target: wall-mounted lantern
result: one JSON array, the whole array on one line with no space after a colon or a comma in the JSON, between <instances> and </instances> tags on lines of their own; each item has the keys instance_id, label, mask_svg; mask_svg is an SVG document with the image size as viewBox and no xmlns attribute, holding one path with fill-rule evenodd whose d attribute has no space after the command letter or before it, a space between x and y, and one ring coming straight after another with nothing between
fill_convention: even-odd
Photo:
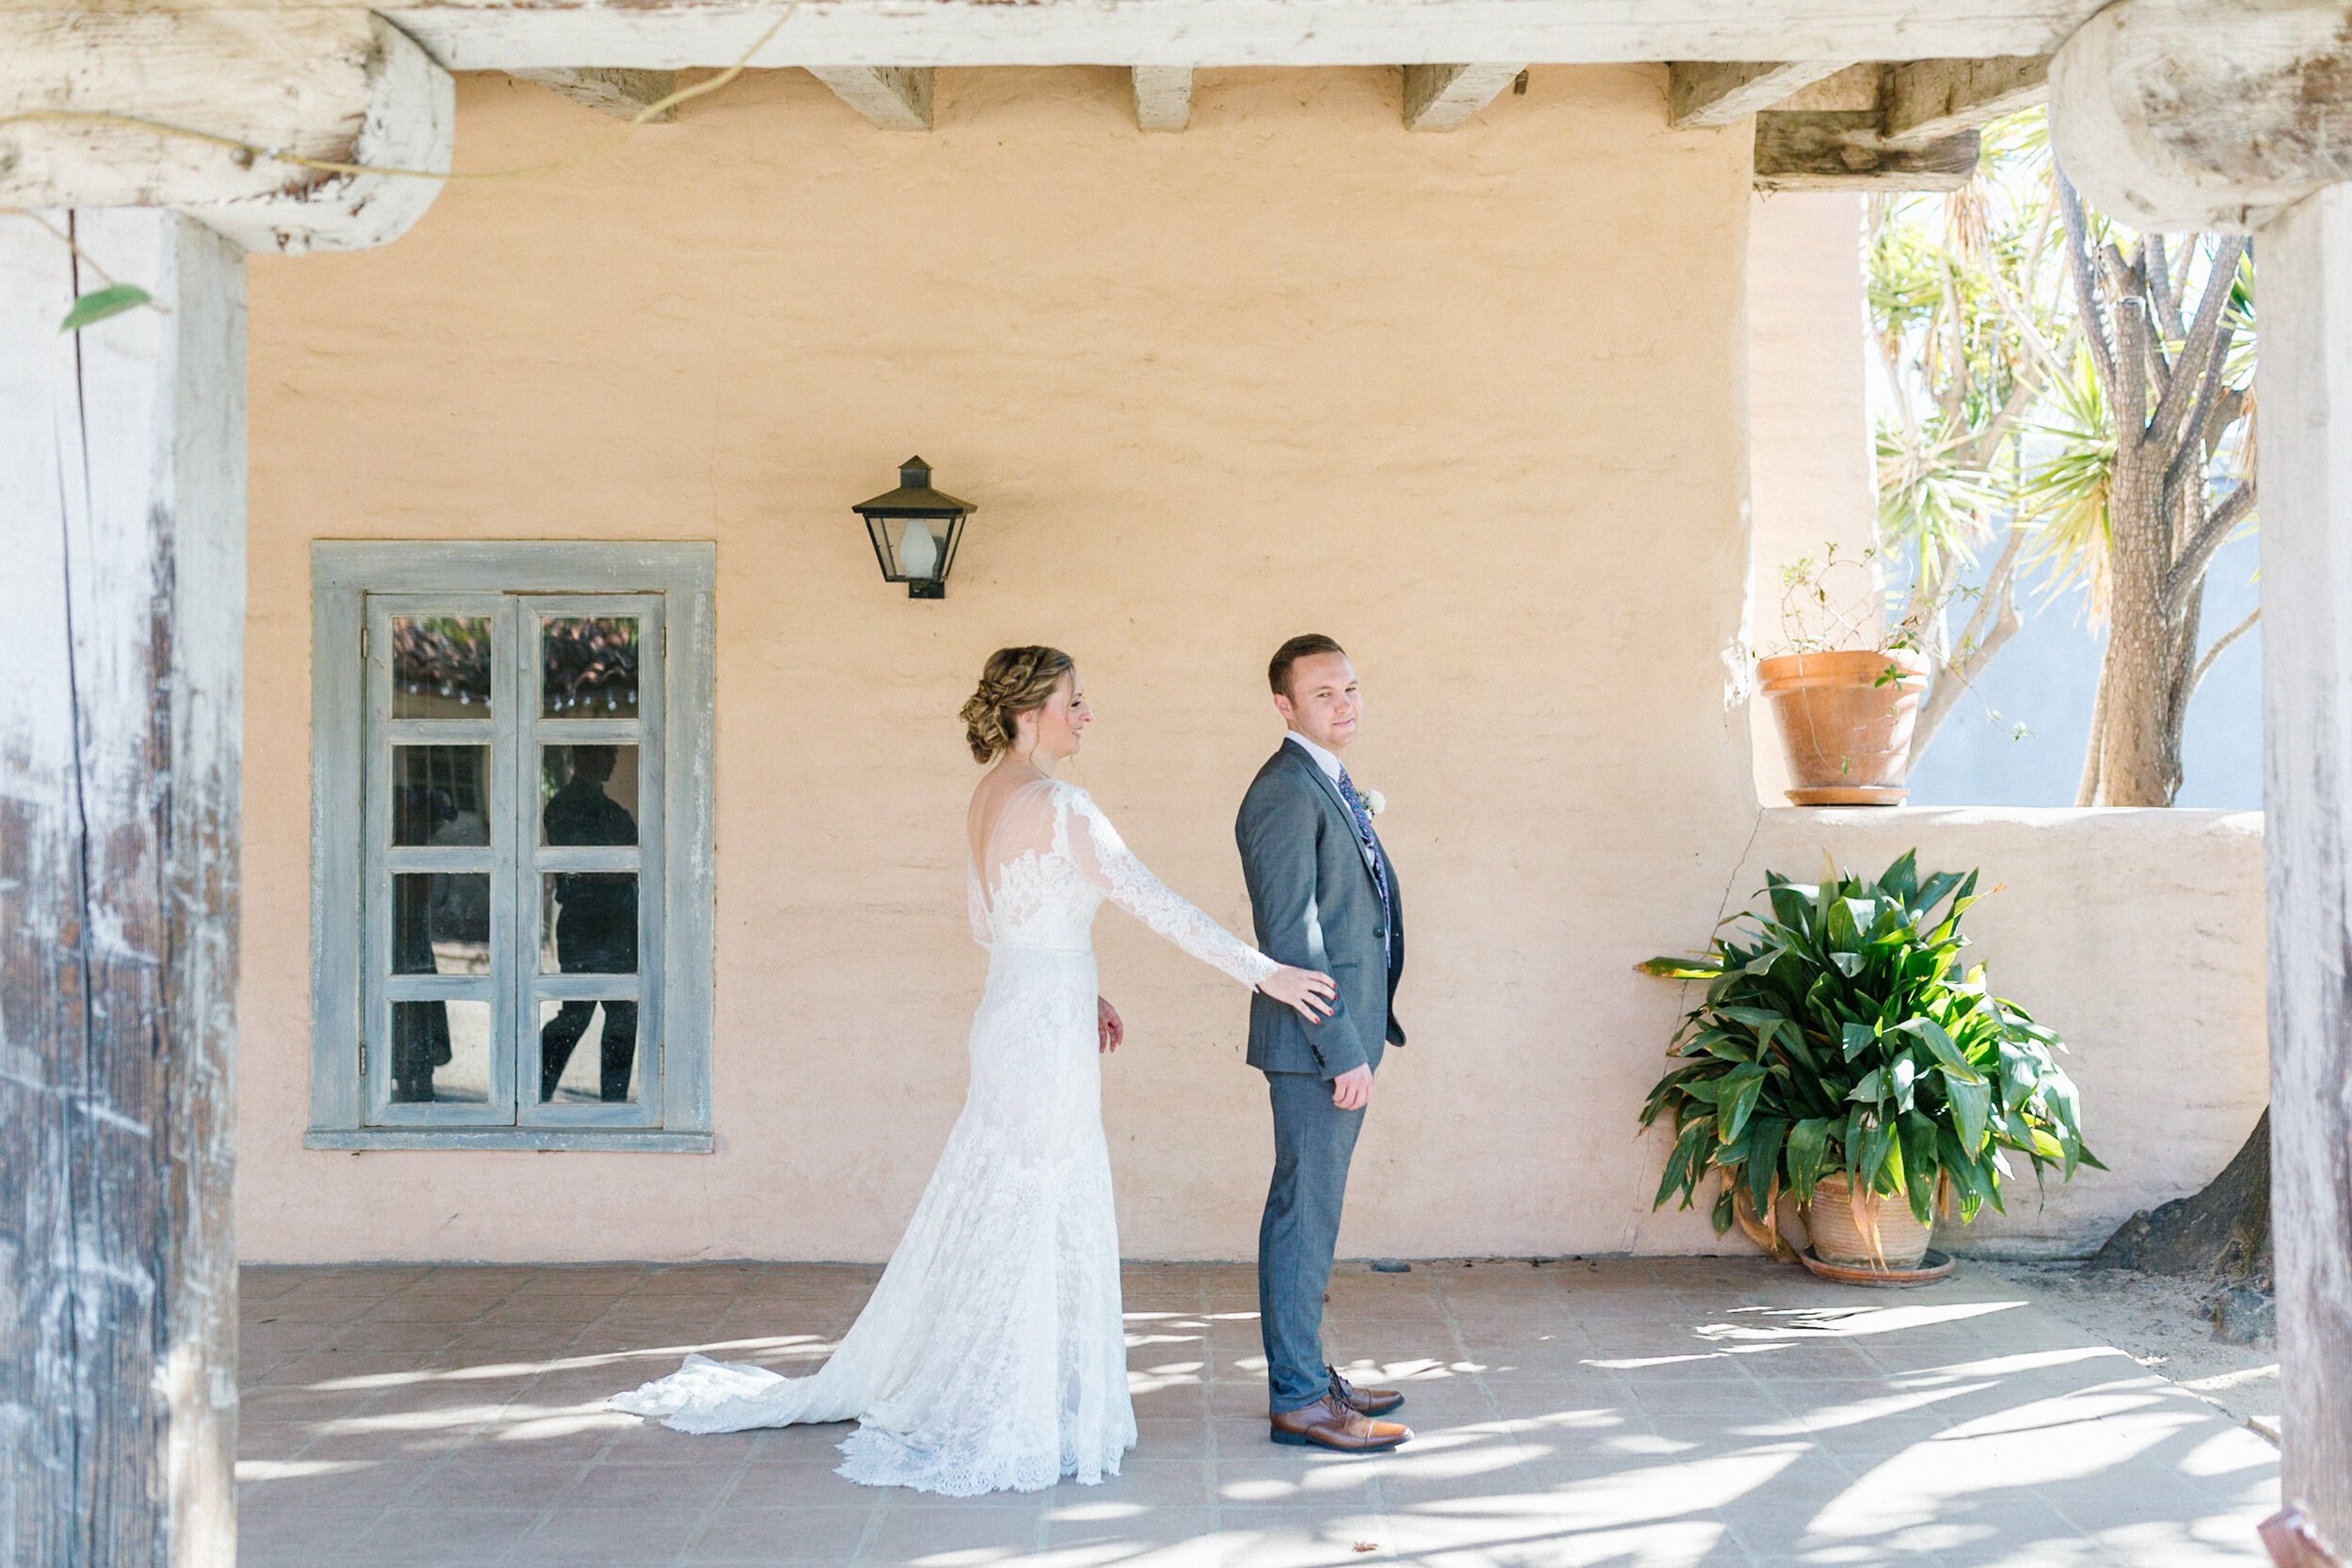
<instances>
[{"instance_id":1,"label":"wall-mounted lantern","mask_svg":"<svg viewBox=\"0 0 2352 1568\"><path fill-rule=\"evenodd\" d=\"M852 508L865 519L883 577L889 582L905 582L912 599L943 599L965 519L977 506L931 488L930 467L917 455L900 466L899 486Z\"/></svg>"}]
</instances>

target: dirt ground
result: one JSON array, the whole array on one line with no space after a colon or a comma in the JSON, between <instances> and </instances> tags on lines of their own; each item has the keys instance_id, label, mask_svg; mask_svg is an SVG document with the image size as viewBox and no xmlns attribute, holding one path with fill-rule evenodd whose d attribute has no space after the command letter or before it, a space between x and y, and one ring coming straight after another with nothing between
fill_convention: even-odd
<instances>
[{"instance_id":1,"label":"dirt ground","mask_svg":"<svg viewBox=\"0 0 2352 1568\"><path fill-rule=\"evenodd\" d=\"M2209 1305L2217 1288L2201 1283L2118 1270L2087 1270L2077 1263L1981 1263L1977 1265L2015 1285L2046 1309L2134 1356L2146 1366L2213 1402L2274 1443L2279 1440L2280 1380L2276 1343L2267 1338L2253 1346L2226 1343L2214 1337Z\"/></svg>"}]
</instances>

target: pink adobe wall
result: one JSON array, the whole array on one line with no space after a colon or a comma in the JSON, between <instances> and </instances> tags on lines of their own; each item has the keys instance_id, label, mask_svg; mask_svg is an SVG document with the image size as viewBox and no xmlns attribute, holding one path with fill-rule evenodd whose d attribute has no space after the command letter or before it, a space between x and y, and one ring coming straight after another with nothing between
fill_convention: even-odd
<instances>
[{"instance_id":1,"label":"pink adobe wall","mask_svg":"<svg viewBox=\"0 0 2352 1568\"><path fill-rule=\"evenodd\" d=\"M963 931L961 810L974 774L951 718L989 648L1047 639L1078 655L1103 718L1076 771L1159 873L1224 921L1245 925L1232 808L1278 731L1261 688L1265 652L1295 630L1326 629L1356 651L1375 705L1352 764L1385 794L1414 928L1404 1010L1415 1041L1385 1076L1359 1154L1344 1249L1417 1255L1715 1248L1701 1217L1648 1211L1662 1149L1631 1135L1679 999L1629 964L1699 941L1780 831L1756 808L1745 717L1724 696L1747 590L1746 143L1740 133L1667 133L1656 68L1545 69L1456 135L1404 134L1391 71L1204 71L1190 132L1140 136L1120 71L943 71L931 135L878 134L800 71L759 73L600 158L541 178L453 184L413 234L378 253L252 261L252 518L238 1227L248 1259L881 1258L890 1249L961 1100L963 1032L984 966ZM308 1152L308 546L313 537L715 539L718 552L716 1153L707 1156ZM1128 1253L1163 1259L1246 1256L1269 1157L1262 1084L1242 1064L1239 989L1109 911L1098 931L1105 986L1131 1026L1104 1092ZM914 450L981 507L947 601L918 606L883 585L848 508ZM607 134L607 123L541 89L485 76L460 82L460 161L478 169L546 161ZM2242 1036L2246 980L2233 969L2201 981ZM2185 1179L2169 1166L2121 1180L2102 1202ZM2119 939L2144 948L2179 923L2156 908Z\"/></svg>"}]
</instances>

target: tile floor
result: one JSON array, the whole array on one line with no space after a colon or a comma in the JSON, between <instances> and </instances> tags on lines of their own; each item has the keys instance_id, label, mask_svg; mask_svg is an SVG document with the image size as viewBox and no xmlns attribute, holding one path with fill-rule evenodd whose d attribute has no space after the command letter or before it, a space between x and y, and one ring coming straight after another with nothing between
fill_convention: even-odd
<instances>
[{"instance_id":1,"label":"tile floor","mask_svg":"<svg viewBox=\"0 0 2352 1568\"><path fill-rule=\"evenodd\" d=\"M1406 1561L1443 1568L1748 1568L1759 1564L2190 1568L2263 1561L2252 1527L2277 1506L2276 1450L2206 1403L2065 1323L1986 1272L1904 1292L1837 1288L1761 1260L1422 1263L1404 1275L1345 1265L1332 1286L1327 1337L1352 1376L1401 1384L1418 1440L1390 1456L1346 1460L1267 1444L1252 1278L1242 1267L1133 1266L1126 1276L1130 1363L1142 1443L1115 1481L967 1501L858 1487L830 1473L841 1427L690 1438L598 1407L604 1394L668 1371L688 1349L788 1369L818 1363L871 1288L872 1269L797 1265L251 1268L243 1271L242 1558L245 1568L637 1564L1053 1564L1059 1568L1269 1568Z\"/></svg>"}]
</instances>

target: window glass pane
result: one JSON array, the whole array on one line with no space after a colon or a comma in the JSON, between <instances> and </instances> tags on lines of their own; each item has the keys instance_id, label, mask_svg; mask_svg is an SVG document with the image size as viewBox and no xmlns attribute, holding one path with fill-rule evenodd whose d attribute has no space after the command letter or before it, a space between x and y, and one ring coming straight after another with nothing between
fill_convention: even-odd
<instances>
[{"instance_id":1,"label":"window glass pane","mask_svg":"<svg viewBox=\"0 0 2352 1568\"><path fill-rule=\"evenodd\" d=\"M639 622L636 616L554 618L544 623L541 637L542 714L550 718L636 718L639 713Z\"/></svg>"},{"instance_id":2,"label":"window glass pane","mask_svg":"<svg viewBox=\"0 0 2352 1568\"><path fill-rule=\"evenodd\" d=\"M633 846L638 844L639 748L634 745L547 745L540 748L540 783L542 842L549 846Z\"/></svg>"},{"instance_id":3,"label":"window glass pane","mask_svg":"<svg viewBox=\"0 0 2352 1568\"><path fill-rule=\"evenodd\" d=\"M400 874L392 877L392 974L487 974L490 971L490 877L486 874Z\"/></svg>"},{"instance_id":4,"label":"window glass pane","mask_svg":"<svg viewBox=\"0 0 2352 1568\"><path fill-rule=\"evenodd\" d=\"M440 1102L486 1103L489 1099L491 1009L489 1001L459 1000L452 1001L396 1001L391 1004L391 1068L394 1083L389 1098L396 1102Z\"/></svg>"},{"instance_id":5,"label":"window glass pane","mask_svg":"<svg viewBox=\"0 0 2352 1568\"><path fill-rule=\"evenodd\" d=\"M492 622L486 617L392 617L392 719L487 718L491 707Z\"/></svg>"},{"instance_id":6,"label":"window glass pane","mask_svg":"<svg viewBox=\"0 0 2352 1568\"><path fill-rule=\"evenodd\" d=\"M637 970L638 879L634 872L547 873L543 877L542 929L545 933L539 971L543 974L631 974Z\"/></svg>"},{"instance_id":7,"label":"window glass pane","mask_svg":"<svg viewBox=\"0 0 2352 1568\"><path fill-rule=\"evenodd\" d=\"M487 793L490 752L486 745L393 746L392 751L391 844L396 847L444 846L485 846L490 842Z\"/></svg>"},{"instance_id":8,"label":"window glass pane","mask_svg":"<svg viewBox=\"0 0 2352 1568\"><path fill-rule=\"evenodd\" d=\"M638 1006L635 1002L616 1000L542 1000L539 1006L541 1068L539 1099L542 1103L635 1102L639 1097L636 1053Z\"/></svg>"}]
</instances>

